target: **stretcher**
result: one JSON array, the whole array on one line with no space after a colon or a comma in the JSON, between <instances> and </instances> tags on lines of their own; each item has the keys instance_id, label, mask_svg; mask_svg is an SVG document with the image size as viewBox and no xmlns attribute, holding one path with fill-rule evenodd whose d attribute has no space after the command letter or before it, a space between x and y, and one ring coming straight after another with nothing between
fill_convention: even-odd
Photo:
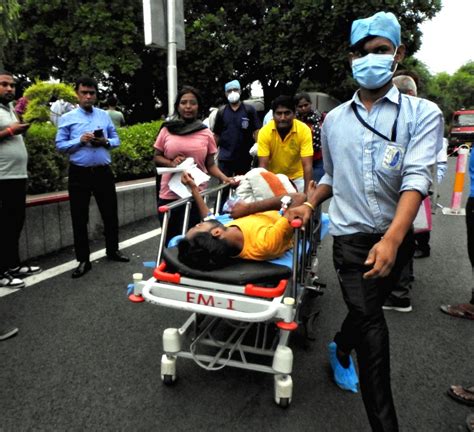
<instances>
[{"instance_id":1,"label":"stretcher","mask_svg":"<svg viewBox=\"0 0 474 432\"><path fill-rule=\"evenodd\" d=\"M190 358L199 366L212 372L227 366L268 373L274 375L274 400L280 407L287 407L292 400L293 384L291 376L293 365L293 353L289 345L290 335L299 328L307 329L310 324L311 314L305 313L305 306L322 293L322 285L318 278L317 243L327 230L327 217L320 215L302 231L300 221L293 221L294 233L293 248L282 257L268 262L237 260L230 266L210 272L189 268L178 261L177 247L165 247L164 241L166 230L174 209L182 205L187 206L183 227L183 235L186 231L191 202L191 198L179 200L159 209L164 215L156 267L152 277L145 281L140 273L134 275L133 294L129 297L133 301L145 301L154 305L187 311L190 315L180 327L170 327L163 331L163 354L161 360L161 378L164 384L172 385L177 377L177 358ZM226 186L222 185L202 192L206 198L218 193L215 208L219 209L222 189Z\"/></svg>"}]
</instances>

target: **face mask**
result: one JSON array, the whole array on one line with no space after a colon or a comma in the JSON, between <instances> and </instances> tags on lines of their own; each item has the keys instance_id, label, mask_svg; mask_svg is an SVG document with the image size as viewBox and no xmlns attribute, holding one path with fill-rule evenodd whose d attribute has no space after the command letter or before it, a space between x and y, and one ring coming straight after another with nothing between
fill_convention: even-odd
<instances>
[{"instance_id":1,"label":"face mask","mask_svg":"<svg viewBox=\"0 0 474 432\"><path fill-rule=\"evenodd\" d=\"M352 60L352 70L354 79L358 82L361 87L368 89L376 89L380 88L388 82L392 77L395 71L394 69L392 72L392 67L395 55L387 54L374 54L370 53L363 57Z\"/></svg>"},{"instance_id":2,"label":"face mask","mask_svg":"<svg viewBox=\"0 0 474 432\"><path fill-rule=\"evenodd\" d=\"M240 96L239 92L235 91L232 91L227 97L228 100L231 104L239 102Z\"/></svg>"}]
</instances>

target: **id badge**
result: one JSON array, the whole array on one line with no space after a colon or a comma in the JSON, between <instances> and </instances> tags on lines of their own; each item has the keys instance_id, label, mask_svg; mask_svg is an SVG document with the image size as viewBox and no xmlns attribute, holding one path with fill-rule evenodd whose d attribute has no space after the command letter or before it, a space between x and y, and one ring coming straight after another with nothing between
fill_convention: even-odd
<instances>
[{"instance_id":1,"label":"id badge","mask_svg":"<svg viewBox=\"0 0 474 432\"><path fill-rule=\"evenodd\" d=\"M386 146L382 166L383 168L395 171L400 171L402 165L404 154L404 149L401 147L392 143L391 143Z\"/></svg>"},{"instance_id":2,"label":"id badge","mask_svg":"<svg viewBox=\"0 0 474 432\"><path fill-rule=\"evenodd\" d=\"M249 123L250 123L248 118L246 117L242 117L241 122L241 128L244 129L248 129L249 125Z\"/></svg>"}]
</instances>

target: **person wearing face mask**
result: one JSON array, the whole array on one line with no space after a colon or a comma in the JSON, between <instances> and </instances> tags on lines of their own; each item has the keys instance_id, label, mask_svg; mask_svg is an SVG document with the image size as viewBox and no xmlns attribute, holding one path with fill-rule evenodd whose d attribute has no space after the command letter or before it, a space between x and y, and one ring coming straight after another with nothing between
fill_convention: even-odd
<instances>
[{"instance_id":1,"label":"person wearing face mask","mask_svg":"<svg viewBox=\"0 0 474 432\"><path fill-rule=\"evenodd\" d=\"M389 294L396 286L403 268L413 255L414 247L412 224L421 202L427 196L431 181L431 169L436 162L436 155L442 147L443 117L438 107L430 101L401 94L391 81L397 65L404 57L405 49L401 42L401 30L397 18L391 13L379 12L368 18L355 20L352 24L350 61L353 75L359 86L352 99L330 111L324 119L321 136L325 174L320 181L309 205L289 210L293 217L311 218L312 208L332 197L329 208L330 232L334 238L333 259L348 312L340 330L329 345L329 356L335 382L343 389L357 392L358 378L350 355L354 349L357 355L361 392L372 431L398 431L398 422L391 390L389 341L388 330L382 307Z\"/></svg>"},{"instance_id":2,"label":"person wearing face mask","mask_svg":"<svg viewBox=\"0 0 474 432\"><path fill-rule=\"evenodd\" d=\"M254 107L240 101L241 91L241 87L238 80L234 80L225 84L225 95L228 103L219 109L217 113L213 130L216 142L219 148L218 161L218 165L221 171L227 176L242 175L249 171L251 167L252 158L248 152L257 139L258 130L260 129L261 123Z\"/></svg>"}]
</instances>

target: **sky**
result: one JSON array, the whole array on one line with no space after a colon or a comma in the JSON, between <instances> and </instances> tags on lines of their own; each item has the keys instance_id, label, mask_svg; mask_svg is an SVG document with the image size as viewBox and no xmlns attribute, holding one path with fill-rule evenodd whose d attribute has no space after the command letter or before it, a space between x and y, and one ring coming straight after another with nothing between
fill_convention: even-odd
<instances>
[{"instance_id":1,"label":"sky","mask_svg":"<svg viewBox=\"0 0 474 432\"><path fill-rule=\"evenodd\" d=\"M424 22L420 27L423 34L421 48L415 55L416 58L426 64L432 74L443 72L453 74L461 66L471 60L474 61L474 0L442 0L442 10L430 21Z\"/></svg>"}]
</instances>

